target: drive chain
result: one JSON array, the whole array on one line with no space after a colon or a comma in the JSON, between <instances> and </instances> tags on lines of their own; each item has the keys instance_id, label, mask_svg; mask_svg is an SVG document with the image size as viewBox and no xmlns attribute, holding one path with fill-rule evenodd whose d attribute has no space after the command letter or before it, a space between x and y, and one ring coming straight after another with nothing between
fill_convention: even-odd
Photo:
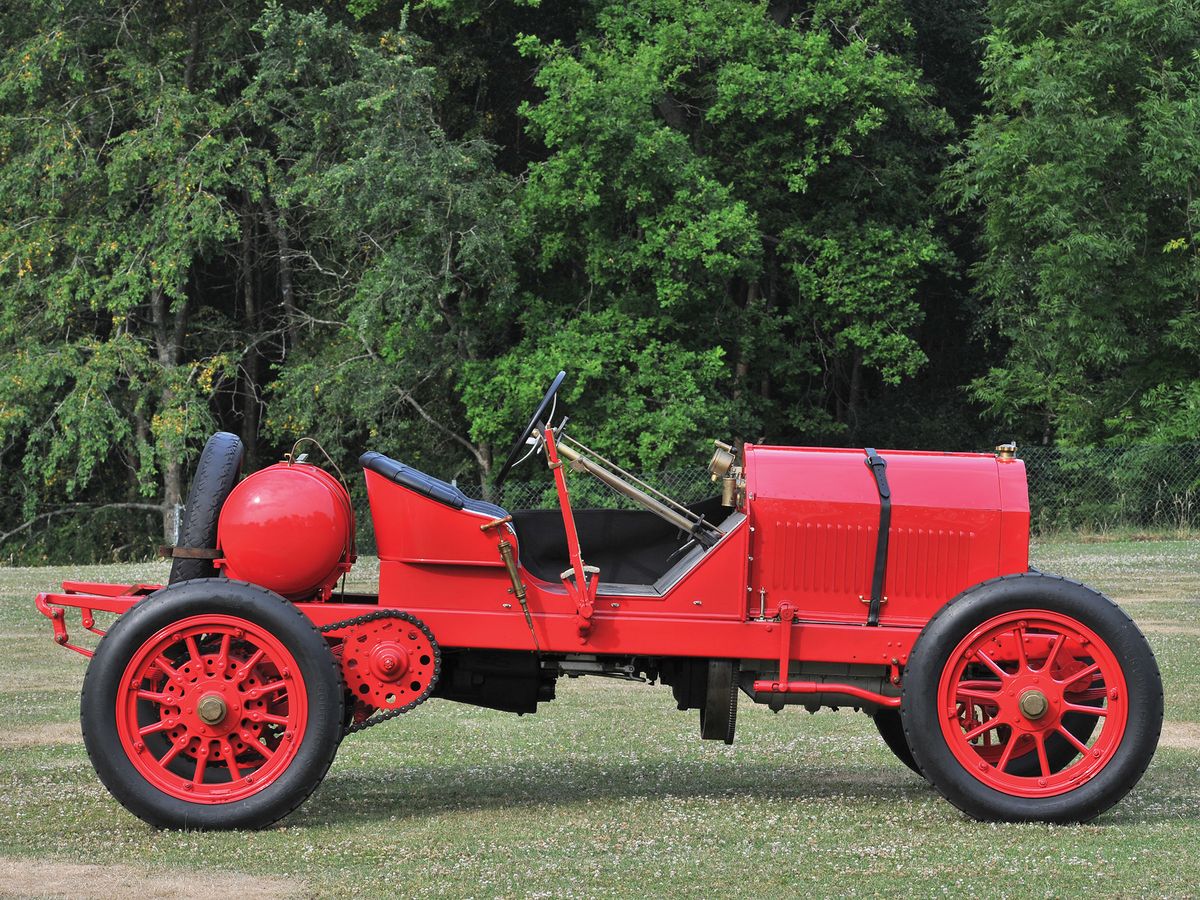
<instances>
[{"instance_id":1,"label":"drive chain","mask_svg":"<svg viewBox=\"0 0 1200 900\"><path fill-rule=\"evenodd\" d=\"M411 614L396 610L380 610L341 621L318 627L320 633L325 634L386 618L395 618L406 622L420 629L429 640L433 649L434 661L434 671L429 683L418 697L402 707L379 712L360 722L348 724L343 733L343 737L361 731L397 717L411 710L428 699L440 676L441 658L440 647L429 628L419 619Z\"/></svg>"}]
</instances>

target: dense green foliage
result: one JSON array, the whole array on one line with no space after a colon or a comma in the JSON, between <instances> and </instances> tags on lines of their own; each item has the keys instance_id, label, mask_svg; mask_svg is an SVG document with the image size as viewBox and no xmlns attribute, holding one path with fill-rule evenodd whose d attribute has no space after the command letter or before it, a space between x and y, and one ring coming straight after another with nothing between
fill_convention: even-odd
<instances>
[{"instance_id":1,"label":"dense green foliage","mask_svg":"<svg viewBox=\"0 0 1200 900\"><path fill-rule=\"evenodd\" d=\"M992 325L1010 345L1001 366L973 383L974 395L1022 431L1077 443L1122 439L1196 440L1200 418L1200 78L1200 6L1179 2L1074 3L1009 0L990 3L993 20L982 65L987 109L971 129L946 182L962 204L979 212L984 251L974 270Z\"/></svg>"},{"instance_id":2,"label":"dense green foliage","mask_svg":"<svg viewBox=\"0 0 1200 900\"><path fill-rule=\"evenodd\" d=\"M217 426L241 433L256 466L312 434L346 467L368 446L487 492L496 461L555 371L564 367L575 434L635 469L699 462L706 438L976 448L1007 438L1044 443L1114 443L1194 437L1199 420L1200 12L1187 2L984 2L595 0L581 4L463 0L311 2L36 0L0 11L0 551L23 558L140 555L169 527L203 437Z\"/></svg>"}]
</instances>

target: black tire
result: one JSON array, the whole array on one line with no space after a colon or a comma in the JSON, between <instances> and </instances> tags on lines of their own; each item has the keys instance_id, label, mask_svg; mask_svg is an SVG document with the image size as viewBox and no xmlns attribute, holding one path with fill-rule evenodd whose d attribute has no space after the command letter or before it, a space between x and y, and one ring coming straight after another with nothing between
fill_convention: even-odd
<instances>
[{"instance_id":1,"label":"black tire","mask_svg":"<svg viewBox=\"0 0 1200 900\"><path fill-rule=\"evenodd\" d=\"M180 546L192 548L215 548L219 515L225 501L238 479L243 457L243 444L237 436L226 432L217 432L209 438L201 454L190 486L184 515L180 530ZM178 557L173 560L168 584L194 579L215 577L217 572L211 560Z\"/></svg>"},{"instance_id":2,"label":"black tire","mask_svg":"<svg viewBox=\"0 0 1200 900\"><path fill-rule=\"evenodd\" d=\"M972 818L993 821L1042 821L1054 823L1081 823L1097 817L1126 795L1142 777L1156 749L1163 716L1162 680L1149 643L1126 613L1104 595L1075 581L1040 573L1025 573L994 579L966 591L944 606L925 627L913 648L904 673L900 714L907 742L922 773L945 798ZM1036 797L1022 796L994 788L972 774L954 755L940 727L938 693L939 681L952 653L972 630L995 617L1021 610L1043 611L1064 616L1091 630L1108 647L1120 668L1126 685L1127 721L1119 744L1103 767L1077 787L1052 796ZM1063 716L1063 725L1078 735ZM1022 775L1008 766L1007 775Z\"/></svg>"},{"instance_id":3,"label":"black tire","mask_svg":"<svg viewBox=\"0 0 1200 900\"><path fill-rule=\"evenodd\" d=\"M270 591L244 582L203 579L176 584L152 594L119 619L100 642L86 672L81 700L81 722L85 745L91 761L103 784L126 809L154 827L206 830L267 827L296 809L321 782L334 758L343 732L343 685L339 667L325 639L296 607ZM307 696L307 720L300 744L289 764L257 792L231 802L187 802L157 787L136 768L122 744L117 719L119 693L127 667L140 647L183 618L206 615L232 616L264 629L283 645L294 660Z\"/></svg>"},{"instance_id":4,"label":"black tire","mask_svg":"<svg viewBox=\"0 0 1200 900\"><path fill-rule=\"evenodd\" d=\"M899 712L894 709L884 708L878 710L872 718L880 735L887 746L899 760L918 775L922 774L915 760L906 740Z\"/></svg>"},{"instance_id":5,"label":"black tire","mask_svg":"<svg viewBox=\"0 0 1200 900\"><path fill-rule=\"evenodd\" d=\"M709 660L707 670L707 681L704 705L699 710L701 738L707 740L721 740L728 745L732 745L735 737L738 696L738 674L740 665L737 660Z\"/></svg>"}]
</instances>

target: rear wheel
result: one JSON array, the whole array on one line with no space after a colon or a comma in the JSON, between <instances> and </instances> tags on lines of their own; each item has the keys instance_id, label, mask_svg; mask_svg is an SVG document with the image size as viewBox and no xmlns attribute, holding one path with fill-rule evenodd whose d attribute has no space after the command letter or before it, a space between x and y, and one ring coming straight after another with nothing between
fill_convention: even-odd
<instances>
[{"instance_id":1,"label":"rear wheel","mask_svg":"<svg viewBox=\"0 0 1200 900\"><path fill-rule=\"evenodd\" d=\"M85 743L96 772L115 798L133 813L154 826L203 829L261 828L293 811L321 782L335 754L343 728L343 689L339 668L324 638L296 608L273 593L244 583L205 579L177 584L159 591L118 620L100 643L85 676L81 715Z\"/></svg>"},{"instance_id":2,"label":"rear wheel","mask_svg":"<svg viewBox=\"0 0 1200 900\"><path fill-rule=\"evenodd\" d=\"M908 744L921 771L944 796L970 816L989 820L1075 822L1093 819L1124 796L1142 776L1156 748L1163 712L1161 677L1148 643L1129 617L1107 598L1080 584L1052 576L1031 573L997 579L974 588L947 605L925 628L913 649L905 672L901 716Z\"/></svg>"}]
</instances>

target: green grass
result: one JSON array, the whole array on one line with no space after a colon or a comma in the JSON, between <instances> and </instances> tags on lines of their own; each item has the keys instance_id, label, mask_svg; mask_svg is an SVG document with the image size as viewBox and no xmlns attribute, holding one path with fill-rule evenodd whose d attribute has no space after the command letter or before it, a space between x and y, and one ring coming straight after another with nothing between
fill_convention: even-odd
<instances>
[{"instance_id":1,"label":"green grass","mask_svg":"<svg viewBox=\"0 0 1200 900\"><path fill-rule=\"evenodd\" d=\"M1200 750L1164 746L1136 791L1090 826L990 826L968 821L889 755L866 717L848 712L780 713L743 703L734 747L698 741L696 715L676 712L667 689L594 679L560 680L559 700L524 718L437 701L395 721L346 740L323 786L278 828L258 833L203 834L153 831L123 811L99 785L73 728L85 659L55 647L31 596L65 578L156 580L166 575L160 564L79 569L0 569L0 811L0 857L123 864L150 871L238 872L291 878L298 893L315 895L592 896L949 896L1194 895L1200 874ZM1167 684L1167 719L1200 724L1200 542L1080 543L1042 540L1035 549L1035 565L1090 581L1126 605L1147 627Z\"/></svg>"}]
</instances>

